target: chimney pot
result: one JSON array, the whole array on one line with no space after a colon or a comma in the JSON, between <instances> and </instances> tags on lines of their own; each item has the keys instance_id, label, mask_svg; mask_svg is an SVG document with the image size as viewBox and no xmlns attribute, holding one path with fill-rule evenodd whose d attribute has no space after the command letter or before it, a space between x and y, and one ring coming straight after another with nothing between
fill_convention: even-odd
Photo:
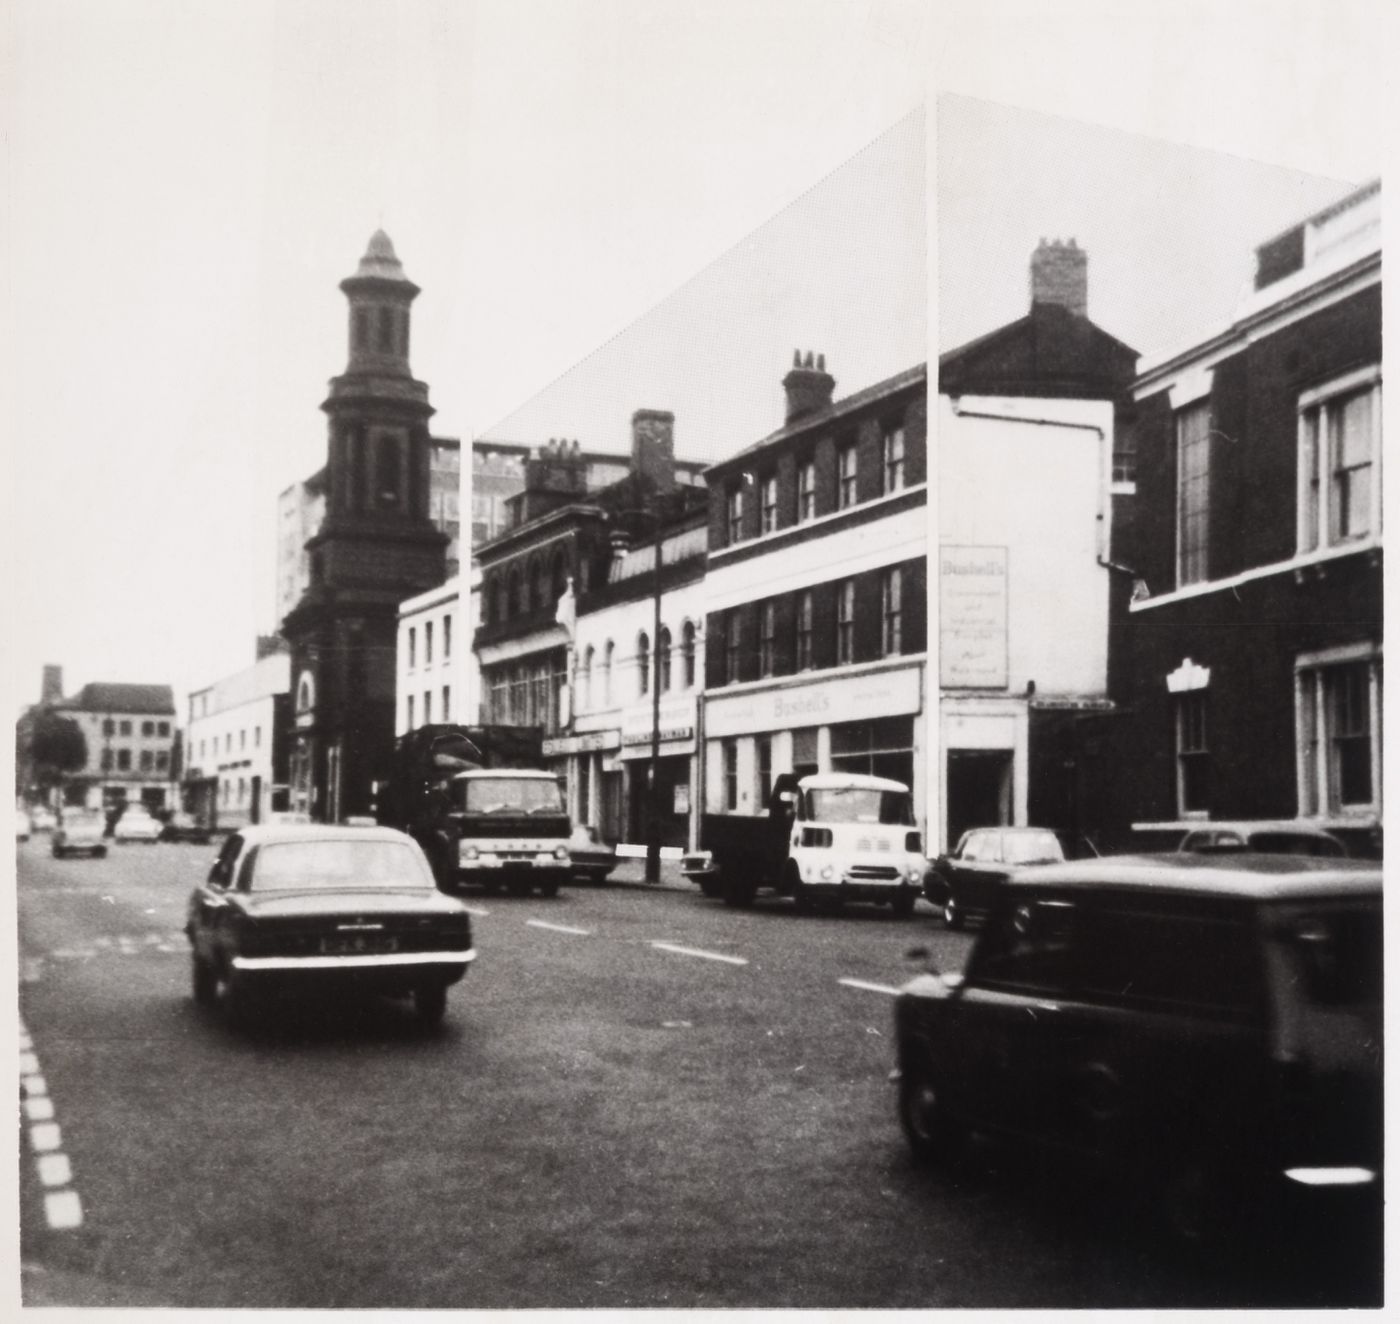
<instances>
[{"instance_id":1,"label":"chimney pot","mask_svg":"<svg viewBox=\"0 0 1400 1324\"><path fill-rule=\"evenodd\" d=\"M1087 251L1079 248L1074 238L1063 244L1057 237L1053 244L1046 244L1044 239L1032 255L1030 265L1031 304L1045 303L1061 305L1080 316L1087 316Z\"/></svg>"},{"instance_id":2,"label":"chimney pot","mask_svg":"<svg viewBox=\"0 0 1400 1324\"><path fill-rule=\"evenodd\" d=\"M786 422L791 422L800 417L830 407L836 382L826 371L824 355L816 356L809 350L803 363L796 363L784 378L782 383L786 393Z\"/></svg>"}]
</instances>

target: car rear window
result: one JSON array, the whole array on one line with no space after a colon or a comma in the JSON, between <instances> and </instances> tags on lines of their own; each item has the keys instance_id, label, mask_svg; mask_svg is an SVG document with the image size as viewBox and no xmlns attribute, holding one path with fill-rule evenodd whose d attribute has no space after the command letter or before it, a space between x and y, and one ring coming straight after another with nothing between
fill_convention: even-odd
<instances>
[{"instance_id":1,"label":"car rear window","mask_svg":"<svg viewBox=\"0 0 1400 1324\"><path fill-rule=\"evenodd\" d=\"M268 843L259 848L249 886L252 891L381 887L431 888L435 884L420 854L410 843L393 841L327 840L323 841Z\"/></svg>"},{"instance_id":2,"label":"car rear window","mask_svg":"<svg viewBox=\"0 0 1400 1324\"><path fill-rule=\"evenodd\" d=\"M1003 852L1004 862L1016 865L1027 865L1037 863L1061 862L1064 858L1062 847L1054 832L1006 832L1003 837Z\"/></svg>"}]
</instances>

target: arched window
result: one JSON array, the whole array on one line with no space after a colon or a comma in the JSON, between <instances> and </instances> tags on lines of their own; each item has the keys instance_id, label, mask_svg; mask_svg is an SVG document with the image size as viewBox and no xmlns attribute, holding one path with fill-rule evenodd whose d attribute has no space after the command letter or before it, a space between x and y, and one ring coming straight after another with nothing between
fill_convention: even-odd
<instances>
[{"instance_id":1,"label":"arched window","mask_svg":"<svg viewBox=\"0 0 1400 1324\"><path fill-rule=\"evenodd\" d=\"M549 590L550 591L548 565L543 557L537 557L532 561L533 603L534 608L542 608L550 605Z\"/></svg>"},{"instance_id":2,"label":"arched window","mask_svg":"<svg viewBox=\"0 0 1400 1324\"><path fill-rule=\"evenodd\" d=\"M595 650L591 644L585 648L579 674L580 708L586 710L591 706L592 694L592 673L594 664Z\"/></svg>"},{"instance_id":3,"label":"arched window","mask_svg":"<svg viewBox=\"0 0 1400 1324\"><path fill-rule=\"evenodd\" d=\"M650 642L647 633L643 632L638 634L637 641L638 693L643 696L649 693L650 667Z\"/></svg>"},{"instance_id":4,"label":"arched window","mask_svg":"<svg viewBox=\"0 0 1400 1324\"><path fill-rule=\"evenodd\" d=\"M659 692L666 693L671 689L672 677L671 657L672 641L669 629L663 626L658 634L657 683Z\"/></svg>"},{"instance_id":5,"label":"arched window","mask_svg":"<svg viewBox=\"0 0 1400 1324\"><path fill-rule=\"evenodd\" d=\"M682 688L689 690L695 685L695 625L688 620L683 623L681 637Z\"/></svg>"},{"instance_id":6,"label":"arched window","mask_svg":"<svg viewBox=\"0 0 1400 1324\"><path fill-rule=\"evenodd\" d=\"M395 507L400 501L400 459L397 438L391 434L381 434L377 439L376 470L376 488L377 504L381 507Z\"/></svg>"},{"instance_id":7,"label":"arched window","mask_svg":"<svg viewBox=\"0 0 1400 1324\"><path fill-rule=\"evenodd\" d=\"M611 705L611 686L612 666L614 651L614 643L610 638L605 644L603 664L602 682L603 702L604 706Z\"/></svg>"}]
</instances>

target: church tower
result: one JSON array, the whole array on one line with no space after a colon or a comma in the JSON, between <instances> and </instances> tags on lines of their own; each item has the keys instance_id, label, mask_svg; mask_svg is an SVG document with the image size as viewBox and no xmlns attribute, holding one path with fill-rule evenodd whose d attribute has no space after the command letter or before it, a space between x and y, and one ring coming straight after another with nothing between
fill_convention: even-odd
<instances>
[{"instance_id":1,"label":"church tower","mask_svg":"<svg viewBox=\"0 0 1400 1324\"><path fill-rule=\"evenodd\" d=\"M311 584L281 626L292 652L294 734L291 764L291 805L327 823L373 812L373 782L382 776L393 744L395 721L395 657L398 603L445 581L447 536L433 526L429 514L430 451L428 387L413 377L409 365L411 306L420 289L406 278L389 237L380 229L372 237L355 274L340 282L349 304L349 359L344 373L332 379L322 408L328 417L325 518L307 545Z\"/></svg>"}]
</instances>

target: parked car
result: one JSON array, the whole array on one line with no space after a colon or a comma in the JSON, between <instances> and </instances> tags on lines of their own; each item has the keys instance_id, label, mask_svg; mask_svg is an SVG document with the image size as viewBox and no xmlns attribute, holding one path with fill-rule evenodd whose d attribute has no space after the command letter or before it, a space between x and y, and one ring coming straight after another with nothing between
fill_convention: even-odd
<instances>
[{"instance_id":1,"label":"parked car","mask_svg":"<svg viewBox=\"0 0 1400 1324\"><path fill-rule=\"evenodd\" d=\"M232 1019L241 1018L258 997L317 989L412 996L418 1021L435 1025L445 1012L448 987L461 979L475 956L469 914L462 902L439 891L423 851L409 836L389 828L293 825L247 827L231 834L222 846L207 880L193 890L187 909L186 932L191 943L193 996L199 1003L222 1003Z\"/></svg>"},{"instance_id":2,"label":"parked car","mask_svg":"<svg viewBox=\"0 0 1400 1324\"><path fill-rule=\"evenodd\" d=\"M1188 831L1180 842L1178 850L1203 853L1259 852L1336 858L1348 856L1347 848L1339 838L1319 827L1297 821L1242 821L1238 822L1209 822Z\"/></svg>"},{"instance_id":3,"label":"parked car","mask_svg":"<svg viewBox=\"0 0 1400 1324\"><path fill-rule=\"evenodd\" d=\"M35 805L28 811L32 830L36 832L48 832L53 830L57 823L57 818L51 809L44 805Z\"/></svg>"},{"instance_id":4,"label":"parked car","mask_svg":"<svg viewBox=\"0 0 1400 1324\"><path fill-rule=\"evenodd\" d=\"M24 809L16 808L15 813L17 841L24 842L30 839L32 828L32 821L30 816Z\"/></svg>"},{"instance_id":5,"label":"parked car","mask_svg":"<svg viewBox=\"0 0 1400 1324\"><path fill-rule=\"evenodd\" d=\"M178 811L172 814L161 830L160 839L169 842L186 842L198 844L208 844L212 838L210 828L194 815Z\"/></svg>"},{"instance_id":6,"label":"parked car","mask_svg":"<svg viewBox=\"0 0 1400 1324\"><path fill-rule=\"evenodd\" d=\"M141 841L153 844L160 840L163 825L143 807L132 805L125 808L114 825L113 836L118 843Z\"/></svg>"},{"instance_id":7,"label":"parked car","mask_svg":"<svg viewBox=\"0 0 1400 1324\"><path fill-rule=\"evenodd\" d=\"M1034 1141L1123 1177L1151 1198L1173 1232L1191 1241L1210 1238L1289 1191L1315 1201L1320 1187L1361 1187L1379 1197L1382 1145L1382 911L1380 869L1363 861L1260 855L1230 858L1177 854L1111 857L1024 870L1002 883L962 975L922 974L903 989L895 1010L900 1120L917 1157L947 1160L971 1131Z\"/></svg>"},{"instance_id":8,"label":"parked car","mask_svg":"<svg viewBox=\"0 0 1400 1324\"><path fill-rule=\"evenodd\" d=\"M1014 869L1028 865L1061 862L1066 858L1057 834L1047 828L999 826L972 829L964 833L953 852L939 856L925 876L923 889L926 899L942 910L945 923L952 929L960 929L969 917L982 915L989 909L998 887Z\"/></svg>"},{"instance_id":9,"label":"parked car","mask_svg":"<svg viewBox=\"0 0 1400 1324\"><path fill-rule=\"evenodd\" d=\"M568 845L574 873L596 884L604 882L616 866L616 851L613 845L601 839L597 829L587 825L578 825L572 831Z\"/></svg>"},{"instance_id":10,"label":"parked car","mask_svg":"<svg viewBox=\"0 0 1400 1324\"><path fill-rule=\"evenodd\" d=\"M61 819L51 835L51 853L56 859L76 854L88 854L98 858L105 857L107 850L105 839L105 817L101 812L72 808L64 809Z\"/></svg>"}]
</instances>

